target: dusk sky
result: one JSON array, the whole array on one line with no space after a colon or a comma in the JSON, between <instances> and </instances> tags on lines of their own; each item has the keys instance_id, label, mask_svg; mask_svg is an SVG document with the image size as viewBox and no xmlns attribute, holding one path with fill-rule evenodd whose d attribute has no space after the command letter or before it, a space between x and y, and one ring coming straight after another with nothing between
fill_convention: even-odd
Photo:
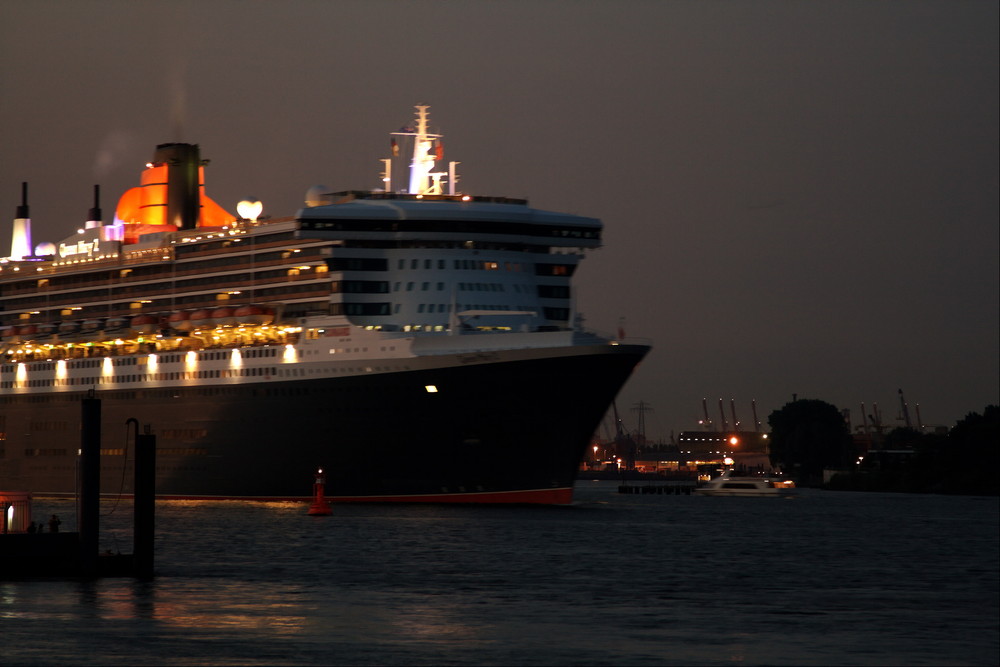
<instances>
[{"instance_id":1,"label":"dusk sky","mask_svg":"<svg viewBox=\"0 0 1000 667\"><path fill-rule=\"evenodd\" d=\"M231 212L240 198L257 197L271 216L293 215L315 183L337 190L375 188L391 132L412 121L414 104L430 104L431 126L444 134L445 159L461 161L462 191L528 198L533 206L603 219L605 247L590 253L577 274L577 308L588 326L611 334L623 317L627 335L649 339L655 347L616 401L628 428L637 427L636 404L647 403L646 436L657 439L697 426L703 397L717 420L719 399L735 399L738 417L749 426L753 399L761 421L796 395L848 407L857 426L861 402L877 402L887 423L900 426L898 388L928 424L950 426L967 413L1000 401L1000 252L998 195L998 3L994 1L441 1L204 1L0 0L0 254L6 255L22 181L29 182L34 242L60 241L84 222L95 184L101 185L105 221L160 142L196 142L207 160L206 193Z\"/></svg>"}]
</instances>

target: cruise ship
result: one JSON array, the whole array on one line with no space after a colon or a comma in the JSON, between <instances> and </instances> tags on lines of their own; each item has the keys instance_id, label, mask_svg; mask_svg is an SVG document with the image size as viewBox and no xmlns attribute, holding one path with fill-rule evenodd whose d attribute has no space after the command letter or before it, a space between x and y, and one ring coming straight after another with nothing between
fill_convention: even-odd
<instances>
[{"instance_id":1,"label":"cruise ship","mask_svg":"<svg viewBox=\"0 0 1000 667\"><path fill-rule=\"evenodd\" d=\"M332 192L318 185L307 190L305 207L290 217L265 217L258 201L242 201L235 216L207 196L199 145L176 143L159 145L136 185L119 198L112 221L103 221L97 186L87 221L63 242L32 245L27 183L14 221L10 254L0 264L0 487L51 496L76 493L82 398L102 398L101 489L105 493L130 495L134 450L126 424L132 419L156 439L156 494L162 498L300 500L311 498L315 471L324 470L327 499L359 502L569 503L580 462L604 413L650 347L648 342L584 331L575 312L571 280L586 250L600 247L602 224L598 219L534 209L524 200L459 192L455 162L443 164L441 135L430 132L428 107L421 104L408 124L392 134L378 190ZM394 190L392 174L409 171L407 188Z\"/></svg>"}]
</instances>

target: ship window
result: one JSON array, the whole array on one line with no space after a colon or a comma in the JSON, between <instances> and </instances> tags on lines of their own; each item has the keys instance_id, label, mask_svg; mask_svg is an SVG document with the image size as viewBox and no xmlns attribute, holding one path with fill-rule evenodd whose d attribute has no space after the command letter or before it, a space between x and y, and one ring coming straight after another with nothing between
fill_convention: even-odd
<instances>
[{"instance_id":1,"label":"ship window","mask_svg":"<svg viewBox=\"0 0 1000 667\"><path fill-rule=\"evenodd\" d=\"M423 291L427 291L429 288L430 283L428 282L423 282L422 285L421 290Z\"/></svg>"},{"instance_id":2,"label":"ship window","mask_svg":"<svg viewBox=\"0 0 1000 667\"><path fill-rule=\"evenodd\" d=\"M425 304L422 304L422 303L418 305L417 311L418 313L422 313L424 312Z\"/></svg>"},{"instance_id":3,"label":"ship window","mask_svg":"<svg viewBox=\"0 0 1000 667\"><path fill-rule=\"evenodd\" d=\"M438 282L437 285L437 289L438 291L442 291L444 288L444 283L442 282Z\"/></svg>"},{"instance_id":4,"label":"ship window","mask_svg":"<svg viewBox=\"0 0 1000 667\"><path fill-rule=\"evenodd\" d=\"M412 259L411 262L411 269L417 269L418 267L418 260L416 259Z\"/></svg>"},{"instance_id":5,"label":"ship window","mask_svg":"<svg viewBox=\"0 0 1000 667\"><path fill-rule=\"evenodd\" d=\"M539 298L558 298L565 299L570 297L569 286L565 285L539 285L537 288Z\"/></svg>"},{"instance_id":6,"label":"ship window","mask_svg":"<svg viewBox=\"0 0 1000 667\"><path fill-rule=\"evenodd\" d=\"M544 264L540 263L535 266L535 271L536 275L556 276L571 276L573 273L574 265L558 264Z\"/></svg>"},{"instance_id":7,"label":"ship window","mask_svg":"<svg viewBox=\"0 0 1000 667\"><path fill-rule=\"evenodd\" d=\"M405 267L405 260L403 259L399 259L398 262L397 268L401 270L406 268Z\"/></svg>"},{"instance_id":8,"label":"ship window","mask_svg":"<svg viewBox=\"0 0 1000 667\"><path fill-rule=\"evenodd\" d=\"M407 285L406 290L408 291L412 291L414 284L413 282L408 282Z\"/></svg>"},{"instance_id":9,"label":"ship window","mask_svg":"<svg viewBox=\"0 0 1000 667\"><path fill-rule=\"evenodd\" d=\"M326 260L328 268L335 271L384 271L388 270L388 260L381 258L353 258L341 257Z\"/></svg>"},{"instance_id":10,"label":"ship window","mask_svg":"<svg viewBox=\"0 0 1000 667\"><path fill-rule=\"evenodd\" d=\"M438 261L438 269L445 269L445 260L441 259L439 260Z\"/></svg>"},{"instance_id":11,"label":"ship window","mask_svg":"<svg viewBox=\"0 0 1000 667\"><path fill-rule=\"evenodd\" d=\"M424 268L426 269L430 269L431 267L431 260L429 259L425 259L424 264Z\"/></svg>"}]
</instances>

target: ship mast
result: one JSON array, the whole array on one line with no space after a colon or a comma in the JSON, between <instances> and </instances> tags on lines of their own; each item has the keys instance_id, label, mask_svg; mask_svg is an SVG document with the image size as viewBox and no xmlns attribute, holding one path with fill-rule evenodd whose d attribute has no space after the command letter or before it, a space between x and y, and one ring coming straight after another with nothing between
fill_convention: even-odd
<instances>
[{"instance_id":1,"label":"ship mast","mask_svg":"<svg viewBox=\"0 0 1000 667\"><path fill-rule=\"evenodd\" d=\"M434 159L430 154L432 144L431 137L427 132L427 105L417 105L417 123L411 167L409 191L412 194L433 194L427 191L434 188L427 182L434 165Z\"/></svg>"},{"instance_id":2,"label":"ship mast","mask_svg":"<svg viewBox=\"0 0 1000 667\"><path fill-rule=\"evenodd\" d=\"M436 159L441 159L441 147L440 140L442 135L427 132L429 105L416 105L416 128L407 127L390 134L402 136L414 136L413 153L410 168L409 194L424 195L437 195L442 194L441 178L450 174L447 172L437 172L433 171ZM454 181L458 179L452 172L450 180ZM387 176L383 174L383 181L388 183Z\"/></svg>"}]
</instances>

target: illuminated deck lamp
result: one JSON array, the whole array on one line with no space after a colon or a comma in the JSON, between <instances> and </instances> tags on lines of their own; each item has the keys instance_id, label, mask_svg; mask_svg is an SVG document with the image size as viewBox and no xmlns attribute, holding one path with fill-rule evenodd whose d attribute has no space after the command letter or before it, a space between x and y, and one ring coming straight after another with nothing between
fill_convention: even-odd
<instances>
[{"instance_id":1,"label":"illuminated deck lamp","mask_svg":"<svg viewBox=\"0 0 1000 667\"><path fill-rule=\"evenodd\" d=\"M242 200L237 205L237 212L241 219L247 220L251 222L256 222L262 211L262 204L259 200L253 199L251 200Z\"/></svg>"}]
</instances>

